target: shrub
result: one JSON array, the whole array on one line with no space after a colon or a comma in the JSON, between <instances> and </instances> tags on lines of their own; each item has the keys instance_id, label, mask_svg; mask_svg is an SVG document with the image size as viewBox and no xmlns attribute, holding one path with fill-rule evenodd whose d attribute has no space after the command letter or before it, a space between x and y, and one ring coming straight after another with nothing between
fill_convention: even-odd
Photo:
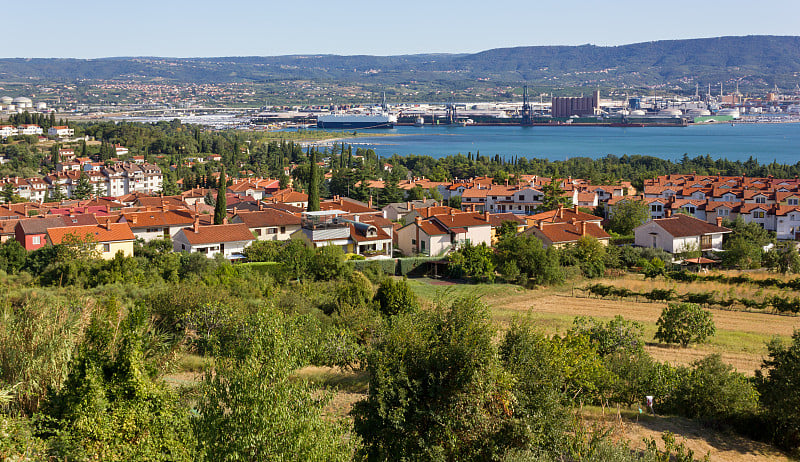
<instances>
[{"instance_id":1,"label":"shrub","mask_svg":"<svg viewBox=\"0 0 800 462\"><path fill-rule=\"evenodd\" d=\"M627 320L618 315L606 322L592 318L580 317L575 318L571 332L577 335L586 335L600 356L606 356L621 350L631 353L639 351L643 348L643 340L642 325L637 322Z\"/></svg>"},{"instance_id":2,"label":"shrub","mask_svg":"<svg viewBox=\"0 0 800 462\"><path fill-rule=\"evenodd\" d=\"M388 278L382 282L377 291L374 298L382 314L387 317L394 316L403 313L407 313L417 311L419 307L419 303L416 296L410 288L406 280L396 280Z\"/></svg>"},{"instance_id":3,"label":"shrub","mask_svg":"<svg viewBox=\"0 0 800 462\"><path fill-rule=\"evenodd\" d=\"M800 449L800 389L798 385L800 381L800 330L795 330L788 345L776 339L768 344L769 358L762 362L761 369L756 371L756 384L761 396L760 401L766 412L771 435L774 441L784 448L794 450Z\"/></svg>"},{"instance_id":4,"label":"shrub","mask_svg":"<svg viewBox=\"0 0 800 462\"><path fill-rule=\"evenodd\" d=\"M658 329L655 335L655 339L666 343L678 343L685 347L691 343L704 343L708 337L715 335L715 328L711 313L705 310L701 309L699 305L688 303L681 303L677 304L669 304L663 311L657 322Z\"/></svg>"},{"instance_id":5,"label":"shrub","mask_svg":"<svg viewBox=\"0 0 800 462\"><path fill-rule=\"evenodd\" d=\"M669 399L664 404L664 411L695 418L720 422L734 422L738 417L753 414L758 408L758 394L752 383L742 374L735 372L731 366L723 362L717 353L694 362L690 368L679 368L678 378Z\"/></svg>"}]
</instances>

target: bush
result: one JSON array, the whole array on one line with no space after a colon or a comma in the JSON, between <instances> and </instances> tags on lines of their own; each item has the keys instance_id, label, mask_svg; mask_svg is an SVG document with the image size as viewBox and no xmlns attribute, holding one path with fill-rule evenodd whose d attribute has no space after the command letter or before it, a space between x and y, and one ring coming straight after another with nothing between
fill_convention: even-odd
<instances>
[{"instance_id":1,"label":"bush","mask_svg":"<svg viewBox=\"0 0 800 462\"><path fill-rule=\"evenodd\" d=\"M586 335L600 356L606 356L619 351L634 353L643 349L643 338L642 326L639 322L625 320L622 316L617 315L611 320L604 322L593 318L577 317L573 323L574 327L569 331L577 335Z\"/></svg>"},{"instance_id":2,"label":"bush","mask_svg":"<svg viewBox=\"0 0 800 462\"><path fill-rule=\"evenodd\" d=\"M665 404L662 411L683 415L690 418L697 418L720 422L734 422L738 417L753 414L758 408L758 393L750 381L742 374L735 372L731 366L723 362L718 353L694 362L691 368L680 368L674 390Z\"/></svg>"},{"instance_id":3,"label":"bush","mask_svg":"<svg viewBox=\"0 0 800 462\"><path fill-rule=\"evenodd\" d=\"M760 395L760 401L768 417L767 421L772 439L783 448L793 450L800 450L800 388L798 384L800 380L800 330L795 330L791 342L787 345L776 339L768 344L769 358L764 360L760 370L756 370L756 385Z\"/></svg>"},{"instance_id":4,"label":"bush","mask_svg":"<svg viewBox=\"0 0 800 462\"><path fill-rule=\"evenodd\" d=\"M370 380L367 398L356 403L353 410L355 430L364 441L363 456L369 460L496 460L509 449L527 445L529 430L523 421L511 413L514 400L507 380L501 373L493 341L494 331L488 309L474 299L456 299L449 306L398 316L374 346L368 357Z\"/></svg>"},{"instance_id":5,"label":"bush","mask_svg":"<svg viewBox=\"0 0 800 462\"><path fill-rule=\"evenodd\" d=\"M678 304L671 304L663 310L657 322L658 329L655 335L655 339L666 343L678 343L685 347L691 343L702 343L715 334L715 328L711 313L705 310L701 309L699 305L688 303L680 303Z\"/></svg>"},{"instance_id":6,"label":"bush","mask_svg":"<svg viewBox=\"0 0 800 462\"><path fill-rule=\"evenodd\" d=\"M391 278L386 278L380 285L375 295L374 299L377 303L381 313L386 317L389 317L404 313L416 312L420 306L416 296L410 288L406 280L395 280Z\"/></svg>"}]
</instances>

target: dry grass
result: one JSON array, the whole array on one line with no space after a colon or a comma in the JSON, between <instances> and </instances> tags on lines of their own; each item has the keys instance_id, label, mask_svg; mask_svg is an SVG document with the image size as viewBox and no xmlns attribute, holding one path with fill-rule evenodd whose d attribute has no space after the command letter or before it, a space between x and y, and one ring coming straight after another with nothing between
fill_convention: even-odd
<instances>
[{"instance_id":1,"label":"dry grass","mask_svg":"<svg viewBox=\"0 0 800 462\"><path fill-rule=\"evenodd\" d=\"M604 319L610 319L617 315L642 323L646 340L652 340L656 330L656 322L666 304L626 299L620 300L585 298L579 289L585 282L572 287L548 288L531 290L510 286L478 285L456 286L450 289L454 294L470 293L478 294L491 308L494 319L502 329L516 318L523 318L535 323L546 333L562 333L571 327L575 316L589 316ZM800 329L800 317L757 312L711 309L718 332L709 343L685 348L676 348L653 343L646 346L647 350L654 358L677 365L685 365L713 353L719 353L723 360L745 374L752 376L766 354L766 343L775 336L788 339L795 329ZM615 285L630 284L633 288L637 283L649 290L655 285L650 281L646 282L634 275L602 282ZM426 300L433 291L432 287L424 287L426 281L419 281L412 284L412 288ZM685 291L700 292L698 283L683 283Z\"/></svg>"},{"instance_id":2,"label":"dry grass","mask_svg":"<svg viewBox=\"0 0 800 462\"><path fill-rule=\"evenodd\" d=\"M626 288L638 293L644 293L656 289L674 289L677 294L682 295L690 292L699 293L713 293L716 299L746 299L762 301L767 297L778 295L784 297L795 292L789 289L761 288L752 284L730 284L714 281L681 282L663 279L645 280L642 275L630 274L619 278L609 279L600 279L593 281L607 285L612 285L618 288ZM776 275L773 273L753 272L746 274L754 279L765 279ZM580 287L590 285L586 283ZM734 277L737 274L729 274ZM644 300L640 296L639 300Z\"/></svg>"},{"instance_id":3,"label":"dry grass","mask_svg":"<svg viewBox=\"0 0 800 462\"><path fill-rule=\"evenodd\" d=\"M597 424L612 431L611 437L618 441L629 441L633 448L644 449L644 439L655 439L663 450L663 443L660 437L663 432L668 431L678 435L677 442L682 442L695 453L695 458L701 458L708 453L711 461L734 462L755 462L768 461L787 462L793 460L771 446L732 434L723 433L706 428L696 422L681 417L640 415L637 411L623 410L618 413L616 409L607 408L604 415L599 408L589 407L582 410L581 415L588 425Z\"/></svg>"}]
</instances>

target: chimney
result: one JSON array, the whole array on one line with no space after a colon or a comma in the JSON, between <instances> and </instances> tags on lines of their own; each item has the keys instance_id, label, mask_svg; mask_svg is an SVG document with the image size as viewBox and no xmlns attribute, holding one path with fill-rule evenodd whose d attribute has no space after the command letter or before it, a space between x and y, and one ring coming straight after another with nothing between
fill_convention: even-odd
<instances>
[{"instance_id":1,"label":"chimney","mask_svg":"<svg viewBox=\"0 0 800 462\"><path fill-rule=\"evenodd\" d=\"M670 208L666 208L664 212L665 218L670 218L672 214L672 210Z\"/></svg>"},{"instance_id":2,"label":"chimney","mask_svg":"<svg viewBox=\"0 0 800 462\"><path fill-rule=\"evenodd\" d=\"M195 219L193 226L193 229L194 233L199 233L199 229L200 225L199 220L199 216L196 216Z\"/></svg>"},{"instance_id":3,"label":"chimney","mask_svg":"<svg viewBox=\"0 0 800 462\"><path fill-rule=\"evenodd\" d=\"M509 181L506 177L505 182L505 186L508 187L509 183Z\"/></svg>"},{"instance_id":4,"label":"chimney","mask_svg":"<svg viewBox=\"0 0 800 462\"><path fill-rule=\"evenodd\" d=\"M586 236L586 229L587 223L584 221L582 221L581 224L581 236Z\"/></svg>"},{"instance_id":5,"label":"chimney","mask_svg":"<svg viewBox=\"0 0 800 462\"><path fill-rule=\"evenodd\" d=\"M456 210L452 208L449 211L449 215L453 216L454 215L455 215ZM474 205L473 206L474 208Z\"/></svg>"},{"instance_id":6,"label":"chimney","mask_svg":"<svg viewBox=\"0 0 800 462\"><path fill-rule=\"evenodd\" d=\"M373 199L371 194L369 197L368 204L368 208L373 208Z\"/></svg>"},{"instance_id":7,"label":"chimney","mask_svg":"<svg viewBox=\"0 0 800 462\"><path fill-rule=\"evenodd\" d=\"M475 212L476 210L476 204L471 204L471 212Z\"/></svg>"},{"instance_id":8,"label":"chimney","mask_svg":"<svg viewBox=\"0 0 800 462\"><path fill-rule=\"evenodd\" d=\"M559 203L557 211L557 214L558 218L563 218L563 204L561 204Z\"/></svg>"},{"instance_id":9,"label":"chimney","mask_svg":"<svg viewBox=\"0 0 800 462\"><path fill-rule=\"evenodd\" d=\"M718 216L716 218L716 222L717 226L722 226L723 218L724 217Z\"/></svg>"},{"instance_id":10,"label":"chimney","mask_svg":"<svg viewBox=\"0 0 800 462\"><path fill-rule=\"evenodd\" d=\"M234 216L235 215L236 215L238 211L238 208L235 206L234 206L232 211Z\"/></svg>"},{"instance_id":11,"label":"chimney","mask_svg":"<svg viewBox=\"0 0 800 462\"><path fill-rule=\"evenodd\" d=\"M259 211L263 211L263 202L259 201L258 203Z\"/></svg>"},{"instance_id":12,"label":"chimney","mask_svg":"<svg viewBox=\"0 0 800 462\"><path fill-rule=\"evenodd\" d=\"M225 225L229 224L227 216L225 216L224 218L223 216L222 224Z\"/></svg>"},{"instance_id":13,"label":"chimney","mask_svg":"<svg viewBox=\"0 0 800 462\"><path fill-rule=\"evenodd\" d=\"M577 205L573 205L573 212L577 214L579 211L579 206Z\"/></svg>"},{"instance_id":14,"label":"chimney","mask_svg":"<svg viewBox=\"0 0 800 462\"><path fill-rule=\"evenodd\" d=\"M484 220L488 222L489 222L490 218L490 213L488 211L484 211Z\"/></svg>"},{"instance_id":15,"label":"chimney","mask_svg":"<svg viewBox=\"0 0 800 462\"><path fill-rule=\"evenodd\" d=\"M135 225L136 223L137 225L138 218L139 217L135 214L134 213L131 217L131 223Z\"/></svg>"}]
</instances>

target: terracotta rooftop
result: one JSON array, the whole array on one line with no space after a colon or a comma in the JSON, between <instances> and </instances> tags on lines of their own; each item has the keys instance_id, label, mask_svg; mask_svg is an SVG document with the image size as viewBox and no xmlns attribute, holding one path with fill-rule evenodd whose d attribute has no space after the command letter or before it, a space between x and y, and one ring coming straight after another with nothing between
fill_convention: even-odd
<instances>
[{"instance_id":1,"label":"terracotta rooftop","mask_svg":"<svg viewBox=\"0 0 800 462\"><path fill-rule=\"evenodd\" d=\"M728 233L732 231L727 228L711 224L699 219L682 214L677 214L672 217L652 220L673 237L679 237L696 236L717 233Z\"/></svg>"},{"instance_id":2,"label":"terracotta rooftop","mask_svg":"<svg viewBox=\"0 0 800 462\"><path fill-rule=\"evenodd\" d=\"M49 239L52 244L60 244L65 236L72 234L78 237L83 238L88 235L92 236L98 243L108 242L129 241L136 240L129 226L125 223L111 223L106 225L73 226L65 227L49 228L47 232Z\"/></svg>"},{"instance_id":3,"label":"terracotta rooftop","mask_svg":"<svg viewBox=\"0 0 800 462\"><path fill-rule=\"evenodd\" d=\"M211 244L218 243L244 241L251 241L255 240L247 225L243 223L236 223L234 224L224 224L218 225L200 226L196 232L191 228L185 228L182 230L188 242L193 245Z\"/></svg>"},{"instance_id":4,"label":"terracotta rooftop","mask_svg":"<svg viewBox=\"0 0 800 462\"><path fill-rule=\"evenodd\" d=\"M254 228L275 226L300 225L302 221L300 217L284 211L276 209L266 209L261 211L254 211L250 212L244 211L238 212L234 217L239 219L250 228Z\"/></svg>"}]
</instances>

